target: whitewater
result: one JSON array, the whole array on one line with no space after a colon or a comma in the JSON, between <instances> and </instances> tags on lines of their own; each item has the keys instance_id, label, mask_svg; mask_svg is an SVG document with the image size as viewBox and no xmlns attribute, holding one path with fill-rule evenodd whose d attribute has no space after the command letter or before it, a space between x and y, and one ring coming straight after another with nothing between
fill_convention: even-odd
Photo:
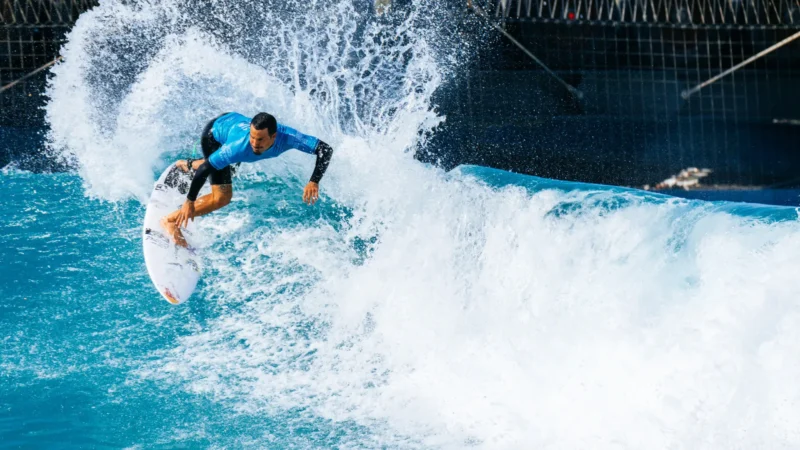
<instances>
[{"instance_id":1,"label":"whitewater","mask_svg":"<svg viewBox=\"0 0 800 450\"><path fill-rule=\"evenodd\" d=\"M461 11L436 2L416 2L379 17L356 0L293 2L124 2L109 0L79 17L51 74L47 92L48 155L75 168L68 173L38 174L4 168L0 181L7 212L0 217L1 292L0 319L0 447L181 448L779 449L800 448L800 351L800 285L800 226L795 208L683 200L631 189L551 180L465 165L448 172L415 159L446 119L433 100L479 45L452 18ZM148 278L141 250L140 229L147 197L158 174L174 160L193 155L202 125L223 111L274 113L280 122L329 142L336 149L316 206L303 205L301 196L315 161L297 151L242 168L235 179L232 204L197 221L203 276L195 296L177 308L163 301Z\"/></svg>"}]
</instances>

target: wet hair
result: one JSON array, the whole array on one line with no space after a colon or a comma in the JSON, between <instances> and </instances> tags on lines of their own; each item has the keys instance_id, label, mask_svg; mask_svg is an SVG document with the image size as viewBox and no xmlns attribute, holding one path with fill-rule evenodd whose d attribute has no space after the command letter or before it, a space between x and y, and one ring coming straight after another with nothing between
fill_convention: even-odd
<instances>
[{"instance_id":1,"label":"wet hair","mask_svg":"<svg viewBox=\"0 0 800 450\"><path fill-rule=\"evenodd\" d=\"M257 130L267 129L269 135L275 134L277 130L277 122L274 116L268 113L262 112L256 114L251 121L251 126Z\"/></svg>"}]
</instances>

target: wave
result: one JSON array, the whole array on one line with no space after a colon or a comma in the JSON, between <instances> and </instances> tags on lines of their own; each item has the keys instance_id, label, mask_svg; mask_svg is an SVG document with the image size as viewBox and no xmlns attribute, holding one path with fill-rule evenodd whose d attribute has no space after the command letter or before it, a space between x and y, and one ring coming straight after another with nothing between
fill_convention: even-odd
<instances>
[{"instance_id":1,"label":"wave","mask_svg":"<svg viewBox=\"0 0 800 450\"><path fill-rule=\"evenodd\" d=\"M211 305L198 329L147 355L132 373L194 395L206 396L238 414L288 421L323 421L352 430L340 435L340 445L442 448L708 448L797 446L796 377L800 364L795 347L800 322L795 275L800 248L796 209L680 200L635 190L553 181L471 166L447 173L412 159L444 117L438 115L432 96L469 50L456 46L457 35L443 19L451 10L418 1L384 18L359 10L357 1L249 2L233 5L169 2L109 2L83 15L71 32L48 88L51 151L78 168L87 195L110 201L146 197L156 173L171 159L187 154L204 122L222 111L271 111L282 122L325 139L337 150L322 186L322 204L308 209L299 199L314 162L300 153L245 167L234 183L235 199L228 207L199 221L205 269L203 286L191 303Z\"/></svg>"}]
</instances>

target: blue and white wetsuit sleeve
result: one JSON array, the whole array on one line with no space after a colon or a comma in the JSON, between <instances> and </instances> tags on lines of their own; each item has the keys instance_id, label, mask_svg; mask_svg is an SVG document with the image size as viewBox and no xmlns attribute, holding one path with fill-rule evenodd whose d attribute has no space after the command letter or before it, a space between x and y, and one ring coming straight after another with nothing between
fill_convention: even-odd
<instances>
[{"instance_id":1,"label":"blue and white wetsuit sleeve","mask_svg":"<svg viewBox=\"0 0 800 450\"><path fill-rule=\"evenodd\" d=\"M212 165L214 169L221 170L228 166L232 163L231 159L232 155L232 149L227 145L223 145L217 150L208 157L207 161Z\"/></svg>"}]
</instances>

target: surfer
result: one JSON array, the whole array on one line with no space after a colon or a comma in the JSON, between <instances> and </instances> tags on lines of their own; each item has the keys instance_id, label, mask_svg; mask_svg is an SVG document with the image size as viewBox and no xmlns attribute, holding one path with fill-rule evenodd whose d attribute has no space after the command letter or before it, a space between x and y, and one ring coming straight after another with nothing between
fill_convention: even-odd
<instances>
[{"instance_id":1,"label":"surfer","mask_svg":"<svg viewBox=\"0 0 800 450\"><path fill-rule=\"evenodd\" d=\"M231 165L246 162L252 162L275 157L290 149L296 149L303 152L316 155L316 164L310 179L303 190L303 201L313 205L319 198L319 183L329 164L334 150L326 143L313 136L303 134L292 128L277 123L275 117L265 112L258 113L251 119L243 115L231 112L223 114L212 120L205 126L201 134L201 145L204 158L196 160L180 160L175 165L185 172L195 172L185 201L181 208L164 217L160 223L177 244L186 247L187 245L180 228L185 226L196 217L210 213L227 205L232 198ZM212 193L197 199L198 192L210 176Z\"/></svg>"}]
</instances>

